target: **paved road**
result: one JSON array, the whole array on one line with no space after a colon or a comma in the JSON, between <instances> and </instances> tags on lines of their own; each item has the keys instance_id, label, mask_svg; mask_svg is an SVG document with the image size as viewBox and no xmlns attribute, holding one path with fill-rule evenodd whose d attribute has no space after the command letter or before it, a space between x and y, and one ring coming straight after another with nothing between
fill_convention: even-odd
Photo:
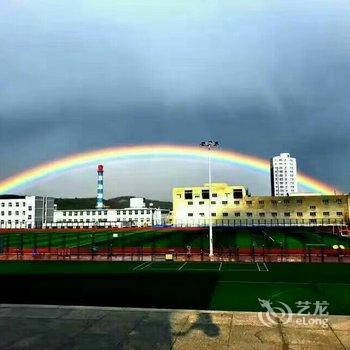
<instances>
[{"instance_id":1,"label":"paved road","mask_svg":"<svg viewBox=\"0 0 350 350\"><path fill-rule=\"evenodd\" d=\"M0 349L33 349L37 350L66 349L92 349L96 350L113 349L177 349L189 350L214 349L309 349L350 349L350 317L340 316L330 316L325 329L320 325L298 325L297 316L293 316L293 320L285 326L279 322L271 327L263 326L256 313L183 311L89 307L31 306L4 305L0 306Z\"/></svg>"}]
</instances>

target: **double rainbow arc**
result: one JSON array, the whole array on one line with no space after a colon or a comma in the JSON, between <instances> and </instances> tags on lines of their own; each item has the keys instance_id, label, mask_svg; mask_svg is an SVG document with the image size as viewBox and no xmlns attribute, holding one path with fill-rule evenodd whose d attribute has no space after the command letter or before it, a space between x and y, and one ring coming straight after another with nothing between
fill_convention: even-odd
<instances>
[{"instance_id":1,"label":"double rainbow arc","mask_svg":"<svg viewBox=\"0 0 350 350\"><path fill-rule=\"evenodd\" d=\"M156 145L146 145L108 148L76 154L39 165L0 181L0 194L8 193L30 185L49 176L61 173L71 169L80 167L105 161L140 158L165 157L183 157L195 159L208 158L208 151L202 148L198 147L183 145ZM252 156L232 151L216 150L211 150L211 155L212 159L218 161L227 163L249 169L266 173L270 173L270 165L269 161ZM298 183L305 188L313 192L317 192L323 194L332 194L335 188L306 175L298 173Z\"/></svg>"}]
</instances>

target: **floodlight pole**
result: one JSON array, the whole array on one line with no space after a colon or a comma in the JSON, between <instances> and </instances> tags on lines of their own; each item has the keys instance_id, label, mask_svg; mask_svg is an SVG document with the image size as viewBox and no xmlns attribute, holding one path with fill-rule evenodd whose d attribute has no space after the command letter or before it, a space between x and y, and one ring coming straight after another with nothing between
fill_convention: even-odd
<instances>
[{"instance_id":1,"label":"floodlight pole","mask_svg":"<svg viewBox=\"0 0 350 350\"><path fill-rule=\"evenodd\" d=\"M211 154L210 152L213 147L218 147L219 143L217 141L213 141L209 140L210 141L202 142L201 142L200 146L205 147L208 149L208 169L209 189L209 202L208 206L209 216L209 258L213 258L214 255L213 250L213 234L212 215L211 206L212 190L212 186L211 165Z\"/></svg>"}]
</instances>

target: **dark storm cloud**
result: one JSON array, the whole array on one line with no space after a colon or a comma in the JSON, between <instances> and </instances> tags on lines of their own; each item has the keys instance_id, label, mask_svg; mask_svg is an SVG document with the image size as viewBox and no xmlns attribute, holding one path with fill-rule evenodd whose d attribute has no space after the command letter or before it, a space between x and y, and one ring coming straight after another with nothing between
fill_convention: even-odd
<instances>
[{"instance_id":1,"label":"dark storm cloud","mask_svg":"<svg viewBox=\"0 0 350 350\"><path fill-rule=\"evenodd\" d=\"M345 1L284 2L271 0L267 2L215 2L181 2L168 6L154 0L148 8L141 1L134 5L107 1L70 2L64 1L57 4L3 1L0 5L0 151L3 164L0 168L1 177L41 162L80 151L117 145L140 143L183 143L196 144L204 138L218 138L225 149L233 149L267 158L282 151L288 151L298 158L300 169L349 191L348 173L350 114L350 9Z\"/></svg>"}]
</instances>

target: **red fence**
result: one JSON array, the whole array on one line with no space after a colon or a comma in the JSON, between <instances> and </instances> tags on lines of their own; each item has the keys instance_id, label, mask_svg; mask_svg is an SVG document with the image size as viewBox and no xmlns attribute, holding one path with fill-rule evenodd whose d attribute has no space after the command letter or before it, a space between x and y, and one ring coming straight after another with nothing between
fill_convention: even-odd
<instances>
[{"instance_id":1,"label":"red fence","mask_svg":"<svg viewBox=\"0 0 350 350\"><path fill-rule=\"evenodd\" d=\"M55 248L25 249L8 248L3 254L0 254L0 260L56 260L109 261L164 261L168 260L179 261L209 261L232 262L321 262L335 262L350 263L350 249L331 249L317 248L295 249L256 249L252 248L248 249L223 249L214 251L214 257L210 258L207 250L197 249L189 249L135 248L116 248L104 249L96 251L90 248L69 248L59 249Z\"/></svg>"}]
</instances>

